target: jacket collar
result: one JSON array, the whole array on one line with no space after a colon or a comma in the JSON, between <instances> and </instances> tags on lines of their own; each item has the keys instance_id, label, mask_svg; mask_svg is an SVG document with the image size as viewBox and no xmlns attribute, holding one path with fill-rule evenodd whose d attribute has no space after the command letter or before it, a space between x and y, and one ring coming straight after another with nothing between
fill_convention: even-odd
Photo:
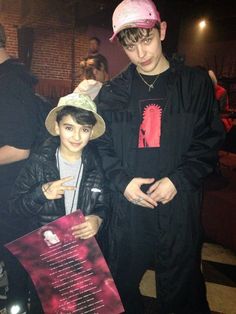
<instances>
[{"instance_id":1,"label":"jacket collar","mask_svg":"<svg viewBox=\"0 0 236 314\"><path fill-rule=\"evenodd\" d=\"M60 144L60 140L58 136L52 136L47 139L39 149L37 154L40 155L40 158L44 158L45 160L52 161L54 162L56 158L56 151ZM93 164L91 161L92 157L93 159L95 154L94 150L95 148L92 143L89 142L83 150L82 155L82 160L83 164L89 167Z\"/></svg>"},{"instance_id":2,"label":"jacket collar","mask_svg":"<svg viewBox=\"0 0 236 314\"><path fill-rule=\"evenodd\" d=\"M126 109L130 101L131 92L133 79L136 68L135 64L129 64L126 70L121 73L110 81L104 84L99 94L95 100L98 106L98 110L108 110L113 111ZM182 72L183 67L183 63L173 58L170 62L170 68L172 75L171 74L167 85L168 91L170 91L180 73Z\"/></svg>"}]
</instances>

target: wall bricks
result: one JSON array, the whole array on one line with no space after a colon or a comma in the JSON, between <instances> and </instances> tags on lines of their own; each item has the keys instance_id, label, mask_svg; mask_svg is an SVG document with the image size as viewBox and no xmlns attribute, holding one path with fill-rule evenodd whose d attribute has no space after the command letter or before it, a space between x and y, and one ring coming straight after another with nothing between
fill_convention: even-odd
<instances>
[{"instance_id":1,"label":"wall bricks","mask_svg":"<svg viewBox=\"0 0 236 314\"><path fill-rule=\"evenodd\" d=\"M41 80L61 80L63 81L72 82L71 90L78 84L80 76L79 69L79 63L82 58L87 55L89 39L85 28L73 30L72 23L72 17L62 21L52 13L47 18L34 16L27 20L26 26L34 28L34 35L33 56L31 66L32 72ZM15 1L9 1L10 5L4 6L0 13L0 22L4 25L7 37L7 50L11 56L17 58L18 54L17 27L21 27L23 21L21 17L21 0L17 0ZM74 55L74 61L72 58Z\"/></svg>"}]
</instances>

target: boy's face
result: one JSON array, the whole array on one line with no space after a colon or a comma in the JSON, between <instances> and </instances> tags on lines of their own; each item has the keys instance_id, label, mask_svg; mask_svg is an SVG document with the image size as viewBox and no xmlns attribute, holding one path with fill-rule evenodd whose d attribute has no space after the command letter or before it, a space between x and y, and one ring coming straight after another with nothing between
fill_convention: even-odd
<instances>
[{"instance_id":1,"label":"boy's face","mask_svg":"<svg viewBox=\"0 0 236 314\"><path fill-rule=\"evenodd\" d=\"M63 155L63 157L67 157L73 159L79 159L84 148L89 141L92 135L92 125L80 125L73 119L71 115L68 115L63 117L59 123L56 122L55 128L56 132L60 137L60 150Z\"/></svg>"},{"instance_id":2,"label":"boy's face","mask_svg":"<svg viewBox=\"0 0 236 314\"><path fill-rule=\"evenodd\" d=\"M155 75L160 73L163 69L163 65L164 57L162 52L162 48L161 41L163 41L165 37L166 29L166 23L162 22L160 25L160 32L158 29L154 28L150 31L148 36L145 36L136 42L130 42L127 46L123 46L125 52L133 64L134 63L137 67L137 69L140 73L148 75Z\"/></svg>"}]
</instances>

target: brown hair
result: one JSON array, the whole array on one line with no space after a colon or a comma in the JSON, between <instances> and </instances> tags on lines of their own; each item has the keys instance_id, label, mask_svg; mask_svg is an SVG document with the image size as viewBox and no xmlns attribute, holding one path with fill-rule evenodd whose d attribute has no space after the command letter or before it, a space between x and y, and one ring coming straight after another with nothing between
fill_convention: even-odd
<instances>
[{"instance_id":1,"label":"brown hair","mask_svg":"<svg viewBox=\"0 0 236 314\"><path fill-rule=\"evenodd\" d=\"M149 29L139 28L126 28L128 29L121 30L117 35L117 37L121 45L125 47L131 43L135 43L139 40L145 37L148 37L153 28ZM153 27L159 30L157 31L160 31L160 24L159 22Z\"/></svg>"},{"instance_id":2,"label":"brown hair","mask_svg":"<svg viewBox=\"0 0 236 314\"><path fill-rule=\"evenodd\" d=\"M105 67L103 63L99 58L93 57L94 58L89 57L80 62L80 69L82 70L82 74L84 77L84 79L96 79L94 74L93 71L95 69L100 70L100 71L104 69L104 67Z\"/></svg>"}]
</instances>

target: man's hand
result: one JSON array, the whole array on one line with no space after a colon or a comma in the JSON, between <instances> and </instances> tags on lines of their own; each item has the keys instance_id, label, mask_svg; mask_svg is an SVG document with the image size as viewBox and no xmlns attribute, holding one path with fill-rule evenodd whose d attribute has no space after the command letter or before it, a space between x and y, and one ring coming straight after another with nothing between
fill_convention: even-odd
<instances>
[{"instance_id":1,"label":"man's hand","mask_svg":"<svg viewBox=\"0 0 236 314\"><path fill-rule=\"evenodd\" d=\"M96 235L99 229L102 222L102 220L99 216L95 215L90 215L85 217L85 222L82 223L73 227L72 228L73 233L72 234L76 237L74 238L87 239Z\"/></svg>"},{"instance_id":2,"label":"man's hand","mask_svg":"<svg viewBox=\"0 0 236 314\"><path fill-rule=\"evenodd\" d=\"M174 198L177 193L177 191L174 185L171 180L167 177L165 177L157 181L148 189L147 194L154 200L158 203L159 202L161 202L163 204L165 204L169 202Z\"/></svg>"},{"instance_id":3,"label":"man's hand","mask_svg":"<svg viewBox=\"0 0 236 314\"><path fill-rule=\"evenodd\" d=\"M59 199L63 197L66 190L74 190L77 188L74 186L67 186L63 185L63 184L72 180L74 178L71 176L62 179L50 182L47 183L42 185L42 190L46 198L49 200Z\"/></svg>"},{"instance_id":4,"label":"man's hand","mask_svg":"<svg viewBox=\"0 0 236 314\"><path fill-rule=\"evenodd\" d=\"M155 200L150 196L141 191L141 186L145 184L150 184L154 182L154 178L133 178L127 186L124 192L124 195L128 201L129 201L140 206L151 208L153 208L158 205L157 204L156 200Z\"/></svg>"}]
</instances>

